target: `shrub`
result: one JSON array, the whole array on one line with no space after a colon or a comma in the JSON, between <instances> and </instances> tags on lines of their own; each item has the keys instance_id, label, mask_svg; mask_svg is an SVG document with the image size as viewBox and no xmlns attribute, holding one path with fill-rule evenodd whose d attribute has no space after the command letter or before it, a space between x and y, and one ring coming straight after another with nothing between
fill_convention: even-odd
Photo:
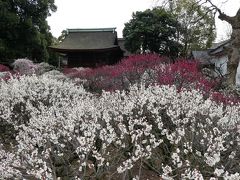
<instances>
[{"instance_id":1,"label":"shrub","mask_svg":"<svg viewBox=\"0 0 240 180\"><path fill-rule=\"evenodd\" d=\"M24 58L26 59L16 59L13 64L14 70L19 73L23 75L24 74L28 75L33 74L34 74L36 70L36 66L31 60Z\"/></svg>"},{"instance_id":2,"label":"shrub","mask_svg":"<svg viewBox=\"0 0 240 180\"><path fill-rule=\"evenodd\" d=\"M47 72L46 73L45 71L44 76L49 78L52 79L66 80L67 78L63 73L57 70L52 70Z\"/></svg>"},{"instance_id":3,"label":"shrub","mask_svg":"<svg viewBox=\"0 0 240 180\"><path fill-rule=\"evenodd\" d=\"M203 75L199 69L199 64L197 61L189 60L181 59L183 60L177 60L175 63L166 65L164 68L160 69L159 68L157 80L159 84L170 85L175 85L178 89L187 88L189 89L194 88L200 89L204 91L204 92L208 92L214 89L214 88L217 84L217 82L208 79Z\"/></svg>"},{"instance_id":4,"label":"shrub","mask_svg":"<svg viewBox=\"0 0 240 180\"><path fill-rule=\"evenodd\" d=\"M222 106L208 98L206 99L200 90L182 88L181 92L174 86L163 85L157 86L131 85L128 91L104 92L97 96L87 92L82 88L71 82L53 79L49 76L44 75L39 77L34 76L22 77L18 79L12 79L7 82L1 81L0 118L1 124L6 123L8 128L12 127L14 134L10 139L15 139L12 144L3 141L4 146L0 146L0 175L4 178L14 178L21 179L33 177L40 179L51 179L59 177L70 179L84 178L101 179L124 179L141 178L145 172L149 172L157 178L169 179L230 178L239 178L240 166L239 168L240 152L239 142L240 134L240 108L239 104ZM1 129L1 132L10 132L6 130Z\"/></svg>"},{"instance_id":5,"label":"shrub","mask_svg":"<svg viewBox=\"0 0 240 180\"><path fill-rule=\"evenodd\" d=\"M98 91L105 90L109 91L118 90L128 89L130 86L132 84L141 82L141 78L145 72L149 76L148 80L150 84L154 79L153 74L153 70L158 68L162 64L168 62L168 59L164 57L160 57L156 54L145 54L143 55L139 55L131 56L123 60L118 64L114 66L105 66L93 69L83 69L79 70L75 69L65 69L63 72L68 76L72 78L77 78L86 80L84 85L88 89L92 91Z\"/></svg>"},{"instance_id":6,"label":"shrub","mask_svg":"<svg viewBox=\"0 0 240 180\"><path fill-rule=\"evenodd\" d=\"M132 84L139 83L143 83L148 86L148 85L156 83L160 85L175 85L179 90L183 88L197 88L202 90L208 93L216 87L217 82L212 80L207 79L199 70L199 65L196 61L181 59L183 60L178 60L174 63L170 63L170 60L164 57L160 57L155 54L145 54L143 55L139 55L131 56L123 60L118 64L114 66L104 66L99 68L93 69L82 69L79 71L76 69L68 69L64 71L69 77L74 78L78 78L83 80L85 87L91 91L95 91L99 92L102 90L107 90L107 91L128 89Z\"/></svg>"},{"instance_id":7,"label":"shrub","mask_svg":"<svg viewBox=\"0 0 240 180\"><path fill-rule=\"evenodd\" d=\"M53 66L48 64L49 63L41 62L43 63L35 64L35 72L37 75L41 75L54 69L54 67Z\"/></svg>"},{"instance_id":8,"label":"shrub","mask_svg":"<svg viewBox=\"0 0 240 180\"><path fill-rule=\"evenodd\" d=\"M240 102L240 97L236 95L230 94L226 95L222 92L213 92L212 94L211 92L211 97L215 102L219 103L223 103L224 105L231 104L239 104Z\"/></svg>"},{"instance_id":9,"label":"shrub","mask_svg":"<svg viewBox=\"0 0 240 180\"><path fill-rule=\"evenodd\" d=\"M9 67L8 67L4 65L0 64L0 72L3 72L10 71Z\"/></svg>"},{"instance_id":10,"label":"shrub","mask_svg":"<svg viewBox=\"0 0 240 180\"><path fill-rule=\"evenodd\" d=\"M8 67L4 65L0 64L0 80L4 80L9 78L7 77L9 77L11 73L9 67Z\"/></svg>"}]
</instances>

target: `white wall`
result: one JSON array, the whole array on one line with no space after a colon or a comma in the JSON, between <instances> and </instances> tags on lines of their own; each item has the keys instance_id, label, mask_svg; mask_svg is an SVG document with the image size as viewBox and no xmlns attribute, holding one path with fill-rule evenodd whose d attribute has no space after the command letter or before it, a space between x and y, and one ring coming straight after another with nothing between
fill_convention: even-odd
<instances>
[{"instance_id":1,"label":"white wall","mask_svg":"<svg viewBox=\"0 0 240 180\"><path fill-rule=\"evenodd\" d=\"M216 77L220 75L220 74L221 73L222 75L226 75L228 72L227 73L227 68L228 56L223 56L218 58L214 58L210 61L215 64L215 70L216 72L214 72ZM240 60L239 62L236 75L236 86L240 87ZM219 72L221 72L219 73L217 72Z\"/></svg>"},{"instance_id":2,"label":"white wall","mask_svg":"<svg viewBox=\"0 0 240 180\"><path fill-rule=\"evenodd\" d=\"M217 57L212 59L211 62L215 64L215 76L223 75L223 76L227 74L227 68L228 56L223 56L221 57Z\"/></svg>"},{"instance_id":3,"label":"white wall","mask_svg":"<svg viewBox=\"0 0 240 180\"><path fill-rule=\"evenodd\" d=\"M240 87L240 62L239 60L238 68L237 68L236 81L236 86Z\"/></svg>"}]
</instances>

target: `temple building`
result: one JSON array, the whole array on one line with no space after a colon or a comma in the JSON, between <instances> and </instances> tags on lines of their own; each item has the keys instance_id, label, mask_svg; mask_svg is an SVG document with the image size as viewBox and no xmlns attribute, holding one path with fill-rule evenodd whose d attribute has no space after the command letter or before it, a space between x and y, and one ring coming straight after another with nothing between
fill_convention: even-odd
<instances>
[{"instance_id":1,"label":"temple building","mask_svg":"<svg viewBox=\"0 0 240 180\"><path fill-rule=\"evenodd\" d=\"M67 67L71 68L74 67L96 67L104 65L111 65L116 63L120 61L123 56L124 52L119 45L117 35L116 28L98 28L96 29L67 29L67 34L63 41L60 44L49 47L52 51L60 53L65 58L67 63Z\"/></svg>"}]
</instances>

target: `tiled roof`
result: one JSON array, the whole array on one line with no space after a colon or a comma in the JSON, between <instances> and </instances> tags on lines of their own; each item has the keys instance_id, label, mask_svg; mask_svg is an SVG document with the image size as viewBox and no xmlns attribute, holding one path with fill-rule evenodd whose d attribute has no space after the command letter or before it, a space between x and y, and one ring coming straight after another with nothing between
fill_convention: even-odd
<instances>
[{"instance_id":1,"label":"tiled roof","mask_svg":"<svg viewBox=\"0 0 240 180\"><path fill-rule=\"evenodd\" d=\"M231 40L226 40L218 43L214 43L212 47L209 49L209 55L214 55L212 56L219 54L219 53L223 53L225 50L227 46L228 48L230 41Z\"/></svg>"},{"instance_id":2,"label":"tiled roof","mask_svg":"<svg viewBox=\"0 0 240 180\"><path fill-rule=\"evenodd\" d=\"M194 59L198 60L200 63L205 64L211 64L211 55L210 57L207 50L203 51L192 51L192 55Z\"/></svg>"},{"instance_id":3,"label":"tiled roof","mask_svg":"<svg viewBox=\"0 0 240 180\"><path fill-rule=\"evenodd\" d=\"M230 42L230 40L225 40L220 42L214 43L212 43L212 47L211 45L210 49L215 49L226 44Z\"/></svg>"},{"instance_id":4,"label":"tiled roof","mask_svg":"<svg viewBox=\"0 0 240 180\"><path fill-rule=\"evenodd\" d=\"M88 50L96 50L109 49L118 47L117 42L117 34L115 30L115 28L100 28L96 29L68 29L68 33L64 40L58 45L50 47L51 48L57 51L72 50L72 51L77 50L75 51Z\"/></svg>"},{"instance_id":5,"label":"tiled roof","mask_svg":"<svg viewBox=\"0 0 240 180\"><path fill-rule=\"evenodd\" d=\"M193 58L199 60L200 63L205 64L211 64L215 63L213 61L213 57L216 56L221 56L225 54L226 54L226 52L225 50L228 45L229 47L230 40L224 40L226 41L222 41L217 43L213 43L212 47L206 50L200 51L192 51L192 54Z\"/></svg>"}]
</instances>

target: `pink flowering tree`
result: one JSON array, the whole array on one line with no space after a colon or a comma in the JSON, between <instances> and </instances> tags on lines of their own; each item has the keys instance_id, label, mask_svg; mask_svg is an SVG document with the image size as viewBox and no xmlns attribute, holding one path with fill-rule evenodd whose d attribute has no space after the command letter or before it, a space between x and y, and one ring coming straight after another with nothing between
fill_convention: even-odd
<instances>
[{"instance_id":1,"label":"pink flowering tree","mask_svg":"<svg viewBox=\"0 0 240 180\"><path fill-rule=\"evenodd\" d=\"M15 71L19 73L20 74L25 74L27 75L34 74L36 69L36 65L30 60L25 58L26 59L16 59L12 65L13 65Z\"/></svg>"},{"instance_id":2,"label":"pink flowering tree","mask_svg":"<svg viewBox=\"0 0 240 180\"><path fill-rule=\"evenodd\" d=\"M67 76L73 78L77 78L81 79L87 89L94 91L109 90L107 91L128 89L132 84L139 83L137 84L143 83L148 86L148 85L156 83L160 85L174 85L180 90L183 88L197 88L202 90L206 92L212 91L218 85L217 81L212 80L207 78L201 73L199 64L197 61L181 59L172 64L168 58L162 57L156 54L145 54L143 55L134 55L122 60L120 63L114 66L104 66L99 68L82 70L79 71L75 69L65 71Z\"/></svg>"},{"instance_id":3,"label":"pink flowering tree","mask_svg":"<svg viewBox=\"0 0 240 180\"><path fill-rule=\"evenodd\" d=\"M141 79L144 73L148 75L148 83L152 83L155 79L153 71L162 64L163 64L169 61L168 58L162 57L156 54L145 54L141 55L137 55L131 56L122 60L119 64L112 66L105 66L94 69L90 69L82 70L78 71L77 69L67 69L64 71L66 75L72 78L78 78L85 81L84 85L88 89L92 91L96 91L98 92L102 90L109 90L107 91L128 89L131 84L140 83Z\"/></svg>"},{"instance_id":4,"label":"pink flowering tree","mask_svg":"<svg viewBox=\"0 0 240 180\"><path fill-rule=\"evenodd\" d=\"M4 65L0 64L0 72L3 72L10 71L9 67L8 67Z\"/></svg>"},{"instance_id":5,"label":"pink flowering tree","mask_svg":"<svg viewBox=\"0 0 240 180\"><path fill-rule=\"evenodd\" d=\"M177 60L175 63L166 65L164 68L160 69L159 68L157 80L159 84L172 85L174 85L180 89L183 88L191 89L194 88L200 89L206 92L213 90L215 86L216 88L217 82L212 80L208 79L201 73L199 63L196 61L182 59L184 60Z\"/></svg>"},{"instance_id":6,"label":"pink flowering tree","mask_svg":"<svg viewBox=\"0 0 240 180\"><path fill-rule=\"evenodd\" d=\"M9 67L8 67L4 65L0 64L0 80L4 80L5 79L10 75L10 71Z\"/></svg>"}]
</instances>

